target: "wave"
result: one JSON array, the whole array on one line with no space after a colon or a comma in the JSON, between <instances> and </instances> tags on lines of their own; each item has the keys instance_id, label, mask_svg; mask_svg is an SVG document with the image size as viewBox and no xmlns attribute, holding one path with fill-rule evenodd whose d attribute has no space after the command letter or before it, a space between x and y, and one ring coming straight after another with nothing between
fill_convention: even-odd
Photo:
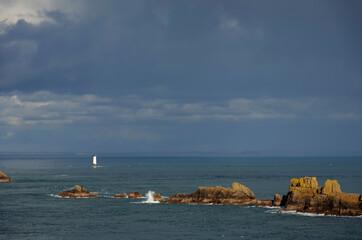
<instances>
[{"instance_id":1,"label":"wave","mask_svg":"<svg viewBox=\"0 0 362 240\"><path fill-rule=\"evenodd\" d=\"M129 197L128 196L124 197L115 197L112 195L107 196L109 195L105 196L103 197L105 197L117 199L128 199Z\"/></svg>"},{"instance_id":2,"label":"wave","mask_svg":"<svg viewBox=\"0 0 362 240\"><path fill-rule=\"evenodd\" d=\"M330 215L320 214L314 213L310 213L298 212L295 210L291 210L289 211L279 211L276 213L287 214L297 215L306 216L313 217L328 216L332 216Z\"/></svg>"},{"instance_id":3,"label":"wave","mask_svg":"<svg viewBox=\"0 0 362 240\"><path fill-rule=\"evenodd\" d=\"M154 198L155 194L156 194L155 192L150 190L150 191L147 192L145 196L146 197L142 197L143 199L147 199L146 200L139 202L130 202L133 203L142 203L151 204L160 203L159 201L155 201Z\"/></svg>"},{"instance_id":4,"label":"wave","mask_svg":"<svg viewBox=\"0 0 362 240\"><path fill-rule=\"evenodd\" d=\"M63 197L56 194L49 194L47 195L53 198L65 198L69 199L70 197L69 196L65 196ZM91 197L89 197L73 197L76 199L87 199Z\"/></svg>"},{"instance_id":5,"label":"wave","mask_svg":"<svg viewBox=\"0 0 362 240\"><path fill-rule=\"evenodd\" d=\"M48 196L55 198L64 198L56 194L48 194ZM68 196L68 198L69 198L69 197Z\"/></svg>"},{"instance_id":6,"label":"wave","mask_svg":"<svg viewBox=\"0 0 362 240\"><path fill-rule=\"evenodd\" d=\"M311 217L329 217L348 218L362 218L362 216L347 216L331 215L321 214L313 213L299 212L295 210L285 211L286 210L280 211L275 211L270 210L269 213L287 214L294 215L304 216ZM266 212L268 212L267 210Z\"/></svg>"},{"instance_id":7,"label":"wave","mask_svg":"<svg viewBox=\"0 0 362 240\"><path fill-rule=\"evenodd\" d=\"M155 192L150 190L150 191L147 192L145 196L146 198L146 200L141 202L142 203L152 203L152 204L156 203L160 203L159 201L155 201L154 198L155 194L156 194Z\"/></svg>"},{"instance_id":8,"label":"wave","mask_svg":"<svg viewBox=\"0 0 362 240\"><path fill-rule=\"evenodd\" d=\"M280 207L276 206L253 206L256 207L262 208L273 209L279 209L282 207L278 206Z\"/></svg>"}]
</instances>

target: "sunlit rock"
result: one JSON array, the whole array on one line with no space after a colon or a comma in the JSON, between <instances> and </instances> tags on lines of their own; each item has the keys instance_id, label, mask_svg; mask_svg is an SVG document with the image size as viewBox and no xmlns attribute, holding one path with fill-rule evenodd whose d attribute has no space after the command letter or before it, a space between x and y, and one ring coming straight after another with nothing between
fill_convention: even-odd
<instances>
[{"instance_id":1,"label":"sunlit rock","mask_svg":"<svg viewBox=\"0 0 362 240\"><path fill-rule=\"evenodd\" d=\"M76 198L89 197L99 197L99 195L91 193L84 188L86 187L82 187L76 184L72 190L62 192L58 194L59 196L64 197Z\"/></svg>"}]
</instances>

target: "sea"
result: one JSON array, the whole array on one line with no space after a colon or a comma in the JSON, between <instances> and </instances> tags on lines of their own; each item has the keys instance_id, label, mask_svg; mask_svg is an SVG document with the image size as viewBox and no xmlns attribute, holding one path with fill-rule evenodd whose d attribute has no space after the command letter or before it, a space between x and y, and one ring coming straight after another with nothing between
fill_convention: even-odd
<instances>
[{"instance_id":1,"label":"sea","mask_svg":"<svg viewBox=\"0 0 362 240\"><path fill-rule=\"evenodd\" d=\"M91 168L92 156L75 156L71 157L47 156L0 156L0 169L13 179L13 183L0 183L0 239L47 239L212 239L362 239L362 217L352 217L329 216L288 212L277 214L278 208L257 207L253 206L174 204L159 203L152 200L152 192L159 193L166 198L177 193L193 193L200 186L218 186L230 187L233 182L238 182L250 188L258 199L272 199L275 193L286 194L291 178L298 178L306 176L316 176L320 186L328 179L337 179L343 192L352 193L362 193L362 157L107 157L98 156L99 168ZM81 185L91 192L99 194L100 198L58 198L58 193L71 189L75 185ZM111 195L139 191L145 197L140 199L112 198Z\"/></svg>"}]
</instances>

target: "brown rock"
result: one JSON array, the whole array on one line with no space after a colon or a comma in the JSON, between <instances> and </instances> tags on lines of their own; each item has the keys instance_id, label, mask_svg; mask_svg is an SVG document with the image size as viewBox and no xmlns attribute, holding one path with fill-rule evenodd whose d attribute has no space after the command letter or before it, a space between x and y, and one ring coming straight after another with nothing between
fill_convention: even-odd
<instances>
[{"instance_id":1,"label":"brown rock","mask_svg":"<svg viewBox=\"0 0 362 240\"><path fill-rule=\"evenodd\" d=\"M62 192L58 194L59 196L64 197L76 198L89 197L99 197L99 195L90 193L90 192L85 189L85 188L78 185L75 185L73 189L71 190Z\"/></svg>"},{"instance_id":2,"label":"brown rock","mask_svg":"<svg viewBox=\"0 0 362 240\"><path fill-rule=\"evenodd\" d=\"M284 195L275 194L274 197L273 202L273 206L284 206L287 198L286 197L288 196Z\"/></svg>"},{"instance_id":3,"label":"brown rock","mask_svg":"<svg viewBox=\"0 0 362 240\"><path fill-rule=\"evenodd\" d=\"M111 197L118 198L125 198L129 196L125 193L121 194L116 194Z\"/></svg>"},{"instance_id":4,"label":"brown rock","mask_svg":"<svg viewBox=\"0 0 362 240\"><path fill-rule=\"evenodd\" d=\"M291 183L289 189L289 191L291 191L297 188L308 189L317 189L318 187L318 183L316 179L316 177L303 177L305 178L295 179L291 179Z\"/></svg>"},{"instance_id":5,"label":"brown rock","mask_svg":"<svg viewBox=\"0 0 362 240\"><path fill-rule=\"evenodd\" d=\"M262 200L257 200L256 202L256 206L267 206L272 207L273 205L273 201L268 199L264 199Z\"/></svg>"},{"instance_id":6,"label":"brown rock","mask_svg":"<svg viewBox=\"0 0 362 240\"><path fill-rule=\"evenodd\" d=\"M128 196L128 198L142 198L142 196L140 192L130 192Z\"/></svg>"},{"instance_id":7,"label":"brown rock","mask_svg":"<svg viewBox=\"0 0 362 240\"><path fill-rule=\"evenodd\" d=\"M329 180L329 178L321 188L320 191L323 194L337 194L342 193L340 186L337 181L338 180Z\"/></svg>"},{"instance_id":8,"label":"brown rock","mask_svg":"<svg viewBox=\"0 0 362 240\"><path fill-rule=\"evenodd\" d=\"M185 203L208 204L233 204L244 205L255 204L256 200L255 196L252 191L248 188L238 183L234 183L232 188L227 188L219 186L213 187L199 187L195 193L187 194L177 194L170 196L166 202L173 203Z\"/></svg>"},{"instance_id":9,"label":"brown rock","mask_svg":"<svg viewBox=\"0 0 362 240\"><path fill-rule=\"evenodd\" d=\"M232 185L232 189L238 192L243 192L245 194L250 198L255 198L255 196L253 192L247 187L239 183L235 182Z\"/></svg>"},{"instance_id":10,"label":"brown rock","mask_svg":"<svg viewBox=\"0 0 362 240\"><path fill-rule=\"evenodd\" d=\"M314 213L330 215L340 215L357 216L362 215L362 209L361 194L353 194L343 193L340 188L340 186L336 180L327 180L322 187L318 188L317 182L315 178L310 178L306 177L299 179L292 179L288 194L285 196L286 200L283 205L283 199L280 204L281 206L285 205L285 210L296 210L302 212ZM274 204L278 203L280 199L280 195L275 195L274 200Z\"/></svg>"},{"instance_id":11,"label":"brown rock","mask_svg":"<svg viewBox=\"0 0 362 240\"><path fill-rule=\"evenodd\" d=\"M82 191L83 190L84 192L85 188L83 189L82 188L82 187L78 185L75 185L73 189L74 192L77 193L81 193Z\"/></svg>"},{"instance_id":12,"label":"brown rock","mask_svg":"<svg viewBox=\"0 0 362 240\"><path fill-rule=\"evenodd\" d=\"M12 179L9 177L4 173L0 171L0 182L12 182Z\"/></svg>"},{"instance_id":13,"label":"brown rock","mask_svg":"<svg viewBox=\"0 0 362 240\"><path fill-rule=\"evenodd\" d=\"M155 202L156 201L161 202L165 202L164 198L158 193L153 196Z\"/></svg>"}]
</instances>

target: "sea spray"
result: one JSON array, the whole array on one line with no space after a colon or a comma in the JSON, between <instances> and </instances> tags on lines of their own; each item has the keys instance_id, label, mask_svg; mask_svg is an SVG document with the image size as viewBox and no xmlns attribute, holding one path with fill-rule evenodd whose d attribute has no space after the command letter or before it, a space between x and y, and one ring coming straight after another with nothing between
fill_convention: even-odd
<instances>
[{"instance_id":1,"label":"sea spray","mask_svg":"<svg viewBox=\"0 0 362 240\"><path fill-rule=\"evenodd\" d=\"M159 201L155 201L154 198L155 194L156 194L155 192L150 190L150 191L147 192L145 196L146 196L146 200L144 201L141 202L143 203L159 203Z\"/></svg>"}]
</instances>

